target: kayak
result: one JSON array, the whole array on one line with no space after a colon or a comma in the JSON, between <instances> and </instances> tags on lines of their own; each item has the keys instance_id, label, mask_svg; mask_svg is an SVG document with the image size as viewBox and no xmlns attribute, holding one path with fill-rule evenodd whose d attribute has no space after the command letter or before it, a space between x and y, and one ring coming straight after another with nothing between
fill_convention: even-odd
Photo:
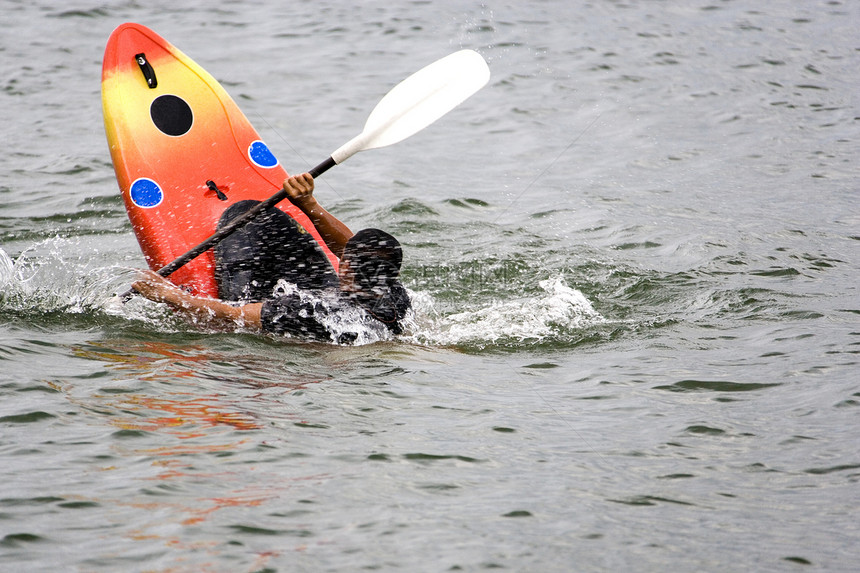
<instances>
[{"instance_id":1,"label":"kayak","mask_svg":"<svg viewBox=\"0 0 860 573\"><path fill-rule=\"evenodd\" d=\"M213 234L222 213L233 204L248 199L263 200L280 190L287 173L278 160L222 86L204 69L152 30L139 24L125 23L114 30L107 43L102 68L102 101L106 135L117 180L133 230L149 267L157 271ZM171 281L195 295L217 297L214 256L210 250L169 275ZM306 215L287 200L277 205L318 242L336 271L339 263Z\"/></svg>"}]
</instances>

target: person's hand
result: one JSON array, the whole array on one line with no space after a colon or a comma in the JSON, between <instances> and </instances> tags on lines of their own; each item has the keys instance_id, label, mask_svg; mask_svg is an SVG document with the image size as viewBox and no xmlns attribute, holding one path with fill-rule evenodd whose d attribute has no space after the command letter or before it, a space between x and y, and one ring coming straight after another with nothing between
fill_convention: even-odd
<instances>
[{"instance_id":1,"label":"person's hand","mask_svg":"<svg viewBox=\"0 0 860 573\"><path fill-rule=\"evenodd\" d=\"M157 302L175 302L176 296L179 292L177 287L166 278L154 271L148 270L146 271L141 271L141 278L132 284L132 288L138 293L148 299Z\"/></svg>"},{"instance_id":2,"label":"person's hand","mask_svg":"<svg viewBox=\"0 0 860 573\"><path fill-rule=\"evenodd\" d=\"M302 173L304 174L291 176L283 182L283 188L287 193L289 200L300 207L312 205L315 200L313 196L314 186L314 178L308 173Z\"/></svg>"}]
</instances>

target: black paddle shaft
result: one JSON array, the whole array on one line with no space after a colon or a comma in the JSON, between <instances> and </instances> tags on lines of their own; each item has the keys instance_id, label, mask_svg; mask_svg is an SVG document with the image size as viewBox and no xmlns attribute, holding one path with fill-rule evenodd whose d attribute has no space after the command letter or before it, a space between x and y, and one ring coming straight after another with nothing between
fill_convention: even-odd
<instances>
[{"instance_id":1,"label":"black paddle shaft","mask_svg":"<svg viewBox=\"0 0 860 573\"><path fill-rule=\"evenodd\" d=\"M287 192L283 189L256 205L217 231L211 236L156 272L161 275L166 277L209 249L215 246L238 229L250 222L262 211L272 207L287 197ZM329 158L309 171L312 177L317 177L335 165L333 158Z\"/></svg>"},{"instance_id":2,"label":"black paddle shaft","mask_svg":"<svg viewBox=\"0 0 860 573\"><path fill-rule=\"evenodd\" d=\"M168 276L203 253L215 246L238 229L250 222L261 212L277 204L288 196L287 192L283 189L256 205L217 231L205 240L174 260L170 263L158 269L157 273L164 277ZM309 171L312 177L316 178L337 163L330 157ZM134 289L130 289L122 295L123 300L127 300L135 293Z\"/></svg>"}]
</instances>

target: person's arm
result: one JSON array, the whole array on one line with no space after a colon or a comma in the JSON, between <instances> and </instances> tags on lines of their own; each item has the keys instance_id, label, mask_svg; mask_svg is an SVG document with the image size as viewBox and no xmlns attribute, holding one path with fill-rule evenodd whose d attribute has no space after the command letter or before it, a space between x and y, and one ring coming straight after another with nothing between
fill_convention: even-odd
<instances>
[{"instance_id":1,"label":"person's arm","mask_svg":"<svg viewBox=\"0 0 860 573\"><path fill-rule=\"evenodd\" d=\"M188 314L200 323L231 323L246 326L257 329L261 328L261 311L262 303L255 303L238 306L232 306L220 300L198 297L184 291L154 271L145 271L143 277L132 285L133 289L146 298L153 301L166 303L179 310Z\"/></svg>"},{"instance_id":2,"label":"person's arm","mask_svg":"<svg viewBox=\"0 0 860 573\"><path fill-rule=\"evenodd\" d=\"M313 195L314 185L313 177L308 173L290 177L284 182L283 187L288 194L289 200L306 214L317 229L330 250L340 259L342 256L345 244L354 235L346 225L320 206Z\"/></svg>"}]
</instances>

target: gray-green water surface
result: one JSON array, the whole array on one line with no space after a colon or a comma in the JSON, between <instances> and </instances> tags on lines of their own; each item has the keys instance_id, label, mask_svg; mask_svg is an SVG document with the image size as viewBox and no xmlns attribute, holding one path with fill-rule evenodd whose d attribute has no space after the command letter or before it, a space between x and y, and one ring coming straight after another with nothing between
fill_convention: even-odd
<instances>
[{"instance_id":1,"label":"gray-green water surface","mask_svg":"<svg viewBox=\"0 0 860 573\"><path fill-rule=\"evenodd\" d=\"M0 116L4 141L0 174L0 569L26 571L693 571L851 571L858 561L860 261L860 144L860 5L851 1L407 2L112 2L75 6L5 0L0 17ZM488 86L437 124L395 147L359 154L318 181L319 200L354 228L382 227L399 236L406 250L404 281L415 297L416 323L399 339L356 347L310 344L240 332L208 332L145 300L119 305L115 299L144 265L118 193L102 127L99 79L104 45L112 29L124 21L139 21L167 38L221 80L289 172L304 171L357 133L380 96L409 73L459 48L477 49L494 74Z\"/></svg>"}]
</instances>

